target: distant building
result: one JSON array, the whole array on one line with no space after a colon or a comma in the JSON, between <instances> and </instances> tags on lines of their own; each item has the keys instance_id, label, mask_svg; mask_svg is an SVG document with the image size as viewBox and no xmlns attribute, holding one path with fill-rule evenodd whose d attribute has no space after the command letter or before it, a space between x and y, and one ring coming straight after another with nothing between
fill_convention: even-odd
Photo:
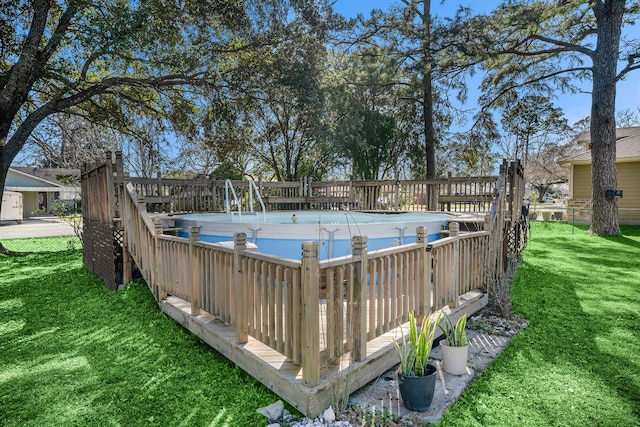
<instances>
[{"instance_id":1,"label":"distant building","mask_svg":"<svg viewBox=\"0 0 640 427\"><path fill-rule=\"evenodd\" d=\"M81 199L80 182L80 169L74 169L28 167L10 167L8 173L4 190L22 193L23 197L23 210L25 218L39 214L50 213L53 206L57 201L65 202L70 207L74 206Z\"/></svg>"},{"instance_id":2,"label":"distant building","mask_svg":"<svg viewBox=\"0 0 640 427\"><path fill-rule=\"evenodd\" d=\"M640 127L630 127L616 129L616 153L617 189L623 190L623 197L618 202L620 224L640 224L640 169ZM577 143L584 145L584 150L574 155L561 160L559 164L570 168L569 183L568 218L571 219L574 213L576 220L589 221L590 213L592 189L591 180L591 165L590 136L589 132L584 132L576 138Z\"/></svg>"}]
</instances>

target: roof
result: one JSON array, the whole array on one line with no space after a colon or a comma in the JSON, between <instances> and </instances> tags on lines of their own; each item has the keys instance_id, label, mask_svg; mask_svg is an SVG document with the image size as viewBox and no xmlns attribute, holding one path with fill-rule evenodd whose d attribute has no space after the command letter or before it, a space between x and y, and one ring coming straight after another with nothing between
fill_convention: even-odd
<instances>
[{"instance_id":1,"label":"roof","mask_svg":"<svg viewBox=\"0 0 640 427\"><path fill-rule=\"evenodd\" d=\"M73 186L68 182L62 177L69 176L80 177L80 169L62 168L42 168L33 166L23 167L15 167L13 166L9 169L16 172L34 177L43 182L55 186L68 187Z\"/></svg>"},{"instance_id":2,"label":"roof","mask_svg":"<svg viewBox=\"0 0 640 427\"><path fill-rule=\"evenodd\" d=\"M640 126L638 127L629 127L616 129L616 161L640 161ZM591 163L591 154L590 150L585 150L576 154L560 160L559 164L584 164ZM580 134L576 137L577 144L584 144L585 148L590 140L590 133L587 131Z\"/></svg>"}]
</instances>

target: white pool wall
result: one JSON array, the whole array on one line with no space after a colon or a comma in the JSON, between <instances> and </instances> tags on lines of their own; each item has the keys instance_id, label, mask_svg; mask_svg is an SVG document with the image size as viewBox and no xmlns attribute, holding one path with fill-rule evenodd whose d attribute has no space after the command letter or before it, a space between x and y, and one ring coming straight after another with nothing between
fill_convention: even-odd
<instances>
[{"instance_id":1,"label":"white pool wall","mask_svg":"<svg viewBox=\"0 0 640 427\"><path fill-rule=\"evenodd\" d=\"M308 211L267 212L267 223L263 222L262 214L255 215L243 214L241 219L237 217L231 218L224 214L200 214L175 216L175 224L183 229L179 235L188 238L187 230L189 226L200 226L200 240L215 243L232 240L235 233L241 232L246 233L248 241L256 244L259 251L286 258L301 259L301 244L306 241L317 241L319 245L319 255L322 260L351 254L351 238L356 235L365 235L368 239L368 250L371 251L416 242L416 227L423 226L427 227L429 241L437 240L440 236L440 231L446 227L451 216L444 214L412 213L408 214L372 214L352 212L345 216L342 212ZM274 221L280 221L288 223L270 223Z\"/></svg>"}]
</instances>

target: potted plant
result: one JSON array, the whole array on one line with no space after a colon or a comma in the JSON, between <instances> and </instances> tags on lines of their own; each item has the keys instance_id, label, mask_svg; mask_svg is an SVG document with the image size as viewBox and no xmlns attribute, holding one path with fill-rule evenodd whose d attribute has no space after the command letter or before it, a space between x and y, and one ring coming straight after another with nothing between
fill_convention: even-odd
<instances>
[{"instance_id":1,"label":"potted plant","mask_svg":"<svg viewBox=\"0 0 640 427\"><path fill-rule=\"evenodd\" d=\"M426 411L431 404L435 388L436 376L436 367L428 363L428 361L439 319L434 322L429 316L425 316L419 333L415 316L412 311L409 315L409 330L408 341L401 327L402 339L399 343L394 337L393 342L400 359L400 363L398 371L398 380L401 397L406 407L414 411Z\"/></svg>"},{"instance_id":2,"label":"potted plant","mask_svg":"<svg viewBox=\"0 0 640 427\"><path fill-rule=\"evenodd\" d=\"M442 355L443 369L446 372L455 375L462 375L467 373L468 343L465 330L467 318L466 315L461 316L454 325L450 317L447 313L443 312L443 320L439 327L444 332L445 339L441 340L439 344L441 348Z\"/></svg>"}]
</instances>

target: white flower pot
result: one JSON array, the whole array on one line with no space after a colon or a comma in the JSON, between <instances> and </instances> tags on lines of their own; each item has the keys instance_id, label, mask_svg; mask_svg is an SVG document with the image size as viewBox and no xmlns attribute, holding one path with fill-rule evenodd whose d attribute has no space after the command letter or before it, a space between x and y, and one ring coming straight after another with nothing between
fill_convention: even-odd
<instances>
[{"instance_id":1,"label":"white flower pot","mask_svg":"<svg viewBox=\"0 0 640 427\"><path fill-rule=\"evenodd\" d=\"M440 345L442 356L443 368L445 372L455 375L462 375L467 373L468 345L460 347L454 347L447 345L447 340L440 340Z\"/></svg>"}]
</instances>

